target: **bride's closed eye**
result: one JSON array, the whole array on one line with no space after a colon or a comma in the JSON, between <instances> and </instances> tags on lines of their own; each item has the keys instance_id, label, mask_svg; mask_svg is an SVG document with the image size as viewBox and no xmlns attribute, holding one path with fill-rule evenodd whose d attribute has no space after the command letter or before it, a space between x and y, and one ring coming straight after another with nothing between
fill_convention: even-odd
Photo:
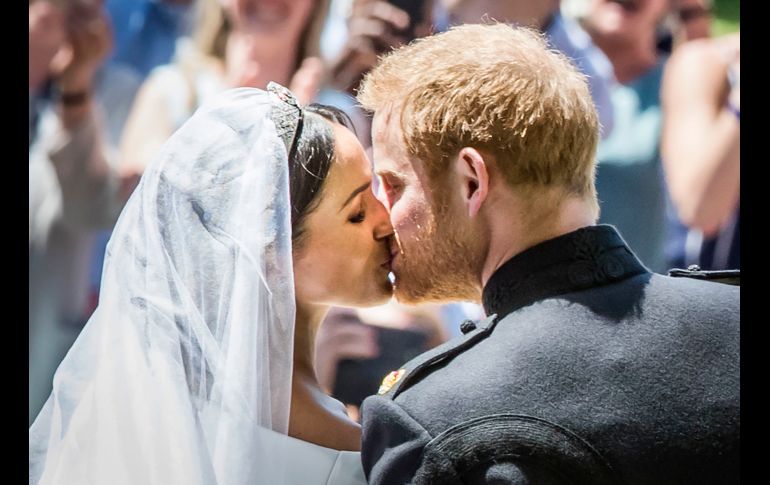
<instances>
[{"instance_id":1,"label":"bride's closed eye","mask_svg":"<svg viewBox=\"0 0 770 485\"><path fill-rule=\"evenodd\" d=\"M359 206L359 210L347 218L349 222L354 224L358 224L362 223L365 219L365 210L363 198L362 199Z\"/></svg>"},{"instance_id":2,"label":"bride's closed eye","mask_svg":"<svg viewBox=\"0 0 770 485\"><path fill-rule=\"evenodd\" d=\"M354 215L349 218L349 222L356 224L362 223L365 219L365 215L364 211L360 211Z\"/></svg>"}]
</instances>

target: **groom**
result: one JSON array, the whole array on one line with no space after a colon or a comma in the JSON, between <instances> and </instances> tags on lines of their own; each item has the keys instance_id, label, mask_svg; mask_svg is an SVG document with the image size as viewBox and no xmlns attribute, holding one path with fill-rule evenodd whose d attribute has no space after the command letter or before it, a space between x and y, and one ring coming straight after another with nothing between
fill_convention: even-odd
<instances>
[{"instance_id":1,"label":"groom","mask_svg":"<svg viewBox=\"0 0 770 485\"><path fill-rule=\"evenodd\" d=\"M385 378L379 394L363 403L363 464L371 484L610 484L737 483L740 441L739 358L739 287L652 274L637 259L613 226L596 225L599 210L593 181L599 126L586 81L566 59L548 49L542 39L529 31L501 25L465 25L403 47L387 56L366 78L357 98L373 113L373 156L382 200L388 205L398 241L392 249L397 299L403 302L466 300L482 302L489 319L462 327L466 335L420 356Z\"/></svg>"}]
</instances>

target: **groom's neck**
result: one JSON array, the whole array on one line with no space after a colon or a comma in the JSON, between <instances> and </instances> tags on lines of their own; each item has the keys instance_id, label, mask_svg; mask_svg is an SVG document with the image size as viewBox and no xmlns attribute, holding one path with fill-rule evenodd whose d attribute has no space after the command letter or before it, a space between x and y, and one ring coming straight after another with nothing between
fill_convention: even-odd
<instances>
[{"instance_id":1,"label":"groom's neck","mask_svg":"<svg viewBox=\"0 0 770 485\"><path fill-rule=\"evenodd\" d=\"M493 207L489 212L489 248L481 275L482 287L484 287L495 272L510 259L522 252L543 242L596 223L597 215L591 203L579 198L570 197L552 205L546 209L536 217L529 215L522 217L523 213L516 204L508 205L502 210L497 210Z\"/></svg>"}]
</instances>

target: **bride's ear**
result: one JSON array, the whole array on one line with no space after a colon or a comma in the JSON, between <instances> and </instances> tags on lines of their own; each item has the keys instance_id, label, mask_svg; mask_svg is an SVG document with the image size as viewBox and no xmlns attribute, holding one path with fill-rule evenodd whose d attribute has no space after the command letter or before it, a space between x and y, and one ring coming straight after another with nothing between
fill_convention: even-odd
<instances>
[{"instance_id":1,"label":"bride's ear","mask_svg":"<svg viewBox=\"0 0 770 485\"><path fill-rule=\"evenodd\" d=\"M468 216L472 218L478 214L488 195L489 187L489 176L487 164L483 154L474 148L468 147L464 147L459 152L454 162L454 166L459 184L461 199L467 209Z\"/></svg>"}]
</instances>

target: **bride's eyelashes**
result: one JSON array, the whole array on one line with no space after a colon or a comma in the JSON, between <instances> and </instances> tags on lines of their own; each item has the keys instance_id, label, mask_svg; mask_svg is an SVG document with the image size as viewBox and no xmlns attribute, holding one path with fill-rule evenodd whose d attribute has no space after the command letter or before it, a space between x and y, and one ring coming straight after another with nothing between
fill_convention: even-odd
<instances>
[{"instance_id":1,"label":"bride's eyelashes","mask_svg":"<svg viewBox=\"0 0 770 485\"><path fill-rule=\"evenodd\" d=\"M362 223L365 219L365 208L362 199L359 206L359 210L355 213L348 217L349 222L354 224L358 224Z\"/></svg>"},{"instance_id":2,"label":"bride's eyelashes","mask_svg":"<svg viewBox=\"0 0 770 485\"><path fill-rule=\"evenodd\" d=\"M362 223L365 219L365 215L364 211L360 211L349 218L349 222L356 224Z\"/></svg>"}]
</instances>

